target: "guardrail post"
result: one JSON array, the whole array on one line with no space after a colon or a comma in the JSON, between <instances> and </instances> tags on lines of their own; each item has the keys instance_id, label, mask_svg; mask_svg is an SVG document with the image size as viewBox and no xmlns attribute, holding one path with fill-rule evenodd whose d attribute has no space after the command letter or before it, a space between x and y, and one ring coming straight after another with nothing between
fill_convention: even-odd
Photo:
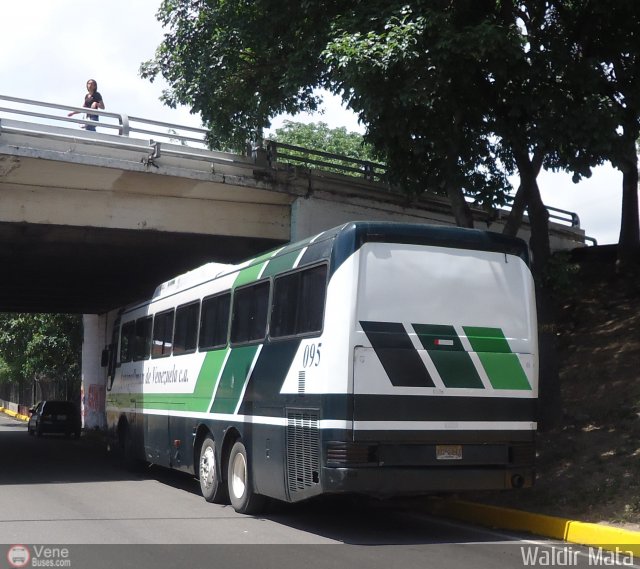
<instances>
[{"instance_id":1,"label":"guardrail post","mask_svg":"<svg viewBox=\"0 0 640 569\"><path fill-rule=\"evenodd\" d=\"M121 126L119 130L119 135L128 137L130 133L130 127L128 115L124 114L120 114L118 119Z\"/></svg>"},{"instance_id":2,"label":"guardrail post","mask_svg":"<svg viewBox=\"0 0 640 569\"><path fill-rule=\"evenodd\" d=\"M252 147L252 156L254 163L257 167L263 168L267 168L269 165L269 159L267 150L263 146Z\"/></svg>"},{"instance_id":3,"label":"guardrail post","mask_svg":"<svg viewBox=\"0 0 640 569\"><path fill-rule=\"evenodd\" d=\"M277 144L273 141L267 141L267 154L266 156L268 164L270 168L275 169L277 165Z\"/></svg>"},{"instance_id":4,"label":"guardrail post","mask_svg":"<svg viewBox=\"0 0 640 569\"><path fill-rule=\"evenodd\" d=\"M158 167L155 160L161 156L161 143L150 139L149 144L151 150L147 158L143 158L141 161L146 167L151 166Z\"/></svg>"}]
</instances>

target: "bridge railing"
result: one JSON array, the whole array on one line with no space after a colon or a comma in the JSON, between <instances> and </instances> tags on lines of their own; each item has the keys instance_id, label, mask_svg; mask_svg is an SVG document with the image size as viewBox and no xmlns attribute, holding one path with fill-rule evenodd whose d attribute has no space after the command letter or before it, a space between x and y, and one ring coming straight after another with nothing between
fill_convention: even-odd
<instances>
[{"instance_id":1,"label":"bridge railing","mask_svg":"<svg viewBox=\"0 0 640 569\"><path fill-rule=\"evenodd\" d=\"M265 142L269 164L274 168L279 164L289 164L295 166L308 166L324 171L363 178L370 181L381 182L387 182L387 170L384 164L352 158L341 155L296 146L275 141L267 140Z\"/></svg>"},{"instance_id":2,"label":"bridge railing","mask_svg":"<svg viewBox=\"0 0 640 569\"><path fill-rule=\"evenodd\" d=\"M71 126L76 125L85 130L85 134L91 137L91 131L86 130L86 126L97 127L100 131L131 138L145 138L149 136L168 142L207 150L206 138L207 130L203 129L147 119L109 111L64 105L0 95L0 112L12 115L20 115L43 120L38 124L46 124L54 126ZM99 116L99 121L93 121L86 117L87 114ZM75 112L73 116L68 115Z\"/></svg>"},{"instance_id":3,"label":"bridge railing","mask_svg":"<svg viewBox=\"0 0 640 569\"><path fill-rule=\"evenodd\" d=\"M23 116L40 119L28 133L37 136L78 139L84 137L97 146L114 146L125 148L148 149L150 163L162 155L183 157L215 163L231 163L253 169L260 168L275 169L302 167L328 174L355 177L367 181L385 185L389 191L395 191L388 184L386 165L269 140L266 140L264 149L248 149L246 158L231 153L211 150L206 141L207 130L97 109L90 109L0 95L0 118L3 114ZM548 206L550 220L575 229L581 227L577 213ZM41 128L47 125L68 127L77 126L84 130L73 135L47 132ZM121 142L103 139L95 132L85 129L88 125L126 139ZM99 115L99 121L90 120L86 114ZM138 144L132 139L143 139L146 143ZM0 120L0 133L4 129ZM171 147L160 146L167 142Z\"/></svg>"}]
</instances>

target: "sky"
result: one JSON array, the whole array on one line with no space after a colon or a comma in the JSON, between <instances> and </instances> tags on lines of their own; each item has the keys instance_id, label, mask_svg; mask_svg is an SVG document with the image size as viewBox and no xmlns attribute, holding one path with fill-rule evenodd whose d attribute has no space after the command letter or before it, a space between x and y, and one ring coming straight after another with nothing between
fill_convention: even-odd
<instances>
[{"instance_id":1,"label":"sky","mask_svg":"<svg viewBox=\"0 0 640 569\"><path fill-rule=\"evenodd\" d=\"M94 5L78 0L0 0L0 95L60 104L81 106L84 98L86 79L94 78L104 99L106 110L179 125L199 127L201 123L198 116L191 114L187 108L169 109L158 100L165 85L162 81L150 82L139 77L138 71L141 63L153 57L155 50L162 40L164 31L155 16L161 0L116 0ZM595 169L592 177L577 184L572 183L570 174L543 172L538 179L544 204L578 213L583 230L600 244L617 243L620 225L622 175L608 164ZM287 118L304 122L325 122L332 128L345 127L350 131L364 131L355 116L341 106L339 99L328 96L323 114L275 118L272 127L277 128Z\"/></svg>"}]
</instances>

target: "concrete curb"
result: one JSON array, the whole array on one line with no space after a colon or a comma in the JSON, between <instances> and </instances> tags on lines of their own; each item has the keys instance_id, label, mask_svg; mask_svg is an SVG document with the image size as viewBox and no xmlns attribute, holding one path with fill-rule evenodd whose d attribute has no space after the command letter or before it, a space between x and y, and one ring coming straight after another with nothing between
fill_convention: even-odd
<instances>
[{"instance_id":1,"label":"concrete curb","mask_svg":"<svg viewBox=\"0 0 640 569\"><path fill-rule=\"evenodd\" d=\"M427 501L427 509L431 514L474 523L485 526L509 530L522 531L572 543L615 551L617 547L620 553L630 552L640 557L640 532L604 525L582 522L540 514L536 514L514 509L450 499L436 499Z\"/></svg>"},{"instance_id":2,"label":"concrete curb","mask_svg":"<svg viewBox=\"0 0 640 569\"><path fill-rule=\"evenodd\" d=\"M20 414L7 408L1 407L0 408L0 412L4 413L16 419L27 422L29 419L29 417L25 415Z\"/></svg>"}]
</instances>

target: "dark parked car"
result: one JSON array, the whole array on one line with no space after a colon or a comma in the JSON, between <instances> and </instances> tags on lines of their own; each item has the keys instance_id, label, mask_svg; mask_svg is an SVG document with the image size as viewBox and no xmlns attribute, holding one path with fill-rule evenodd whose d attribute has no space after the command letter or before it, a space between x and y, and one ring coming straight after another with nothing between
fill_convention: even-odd
<instances>
[{"instance_id":1,"label":"dark parked car","mask_svg":"<svg viewBox=\"0 0 640 569\"><path fill-rule=\"evenodd\" d=\"M28 432L31 436L35 433L38 437L45 433L62 433L66 436L73 434L78 438L80 436L81 428L81 422L80 415L74 404L69 401L42 401L30 410L30 417L28 423Z\"/></svg>"}]
</instances>

